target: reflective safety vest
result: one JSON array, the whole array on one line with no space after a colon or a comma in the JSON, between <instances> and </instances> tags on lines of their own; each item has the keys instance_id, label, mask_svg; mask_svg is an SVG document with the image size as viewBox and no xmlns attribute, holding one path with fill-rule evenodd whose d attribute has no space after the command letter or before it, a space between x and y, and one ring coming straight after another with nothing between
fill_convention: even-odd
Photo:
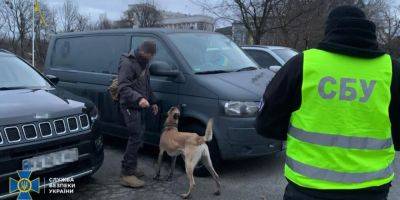
<instances>
[{"instance_id":1,"label":"reflective safety vest","mask_svg":"<svg viewBox=\"0 0 400 200\"><path fill-rule=\"evenodd\" d=\"M395 154L391 136L391 125L389 117L389 107L391 96L392 63L389 55L385 55L372 59L357 58L314 49L304 51L303 69L302 96L300 109L291 114L291 124L288 134L285 171L286 178L298 185L308 188L317 189L358 189L382 185L390 182L394 177L394 172L392 166Z\"/></svg>"}]
</instances>

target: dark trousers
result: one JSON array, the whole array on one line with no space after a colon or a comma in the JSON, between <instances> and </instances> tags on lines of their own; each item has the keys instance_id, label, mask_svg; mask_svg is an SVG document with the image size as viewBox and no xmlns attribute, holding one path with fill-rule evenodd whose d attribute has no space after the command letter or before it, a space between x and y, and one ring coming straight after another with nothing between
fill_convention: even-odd
<instances>
[{"instance_id":1,"label":"dark trousers","mask_svg":"<svg viewBox=\"0 0 400 200\"><path fill-rule=\"evenodd\" d=\"M130 109L122 108L120 110L123 116L126 127L127 127L129 136L125 152L123 157L121 171L121 175L128 176L133 175L137 167L138 151L141 146L142 146L143 142L143 134L145 130L145 118L144 120L145 110Z\"/></svg>"},{"instance_id":2,"label":"dark trousers","mask_svg":"<svg viewBox=\"0 0 400 200\"><path fill-rule=\"evenodd\" d=\"M324 190L315 190L303 188L299 188L301 187L293 184L294 183L289 183L286 188L283 200L387 200L389 189L385 187L381 188L374 188L358 190L340 190L336 191Z\"/></svg>"}]
</instances>

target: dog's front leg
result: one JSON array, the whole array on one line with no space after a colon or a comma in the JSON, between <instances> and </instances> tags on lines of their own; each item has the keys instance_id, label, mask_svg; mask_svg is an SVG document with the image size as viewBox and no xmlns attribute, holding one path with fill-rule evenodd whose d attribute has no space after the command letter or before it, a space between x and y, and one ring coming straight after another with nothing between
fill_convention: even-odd
<instances>
[{"instance_id":1,"label":"dog's front leg","mask_svg":"<svg viewBox=\"0 0 400 200\"><path fill-rule=\"evenodd\" d=\"M171 160L171 167L170 172L167 178L167 181L171 181L172 180L174 171L177 158L177 156L173 156Z\"/></svg>"},{"instance_id":2,"label":"dog's front leg","mask_svg":"<svg viewBox=\"0 0 400 200\"><path fill-rule=\"evenodd\" d=\"M153 179L156 180L160 180L160 174L162 162L163 154L164 154L164 150L160 148L160 151L158 157L156 169L156 174Z\"/></svg>"}]
</instances>

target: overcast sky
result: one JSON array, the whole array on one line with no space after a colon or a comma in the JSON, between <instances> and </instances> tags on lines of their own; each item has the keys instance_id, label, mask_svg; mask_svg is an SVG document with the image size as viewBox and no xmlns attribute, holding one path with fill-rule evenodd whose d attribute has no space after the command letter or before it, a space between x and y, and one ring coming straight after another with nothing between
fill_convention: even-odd
<instances>
[{"instance_id":1,"label":"overcast sky","mask_svg":"<svg viewBox=\"0 0 400 200\"><path fill-rule=\"evenodd\" d=\"M90 16L92 20L97 20L100 13L101 14L106 13L108 18L115 20L120 19L123 12L128 8L128 4L132 4L144 2L140 0L72 0L80 5L79 6L80 12L84 13ZM154 2L159 9L183 13L188 14L203 14L202 8L188 0L154 0ZM52 7L61 7L65 0L44 0Z\"/></svg>"},{"instance_id":2,"label":"overcast sky","mask_svg":"<svg viewBox=\"0 0 400 200\"><path fill-rule=\"evenodd\" d=\"M80 12L90 16L90 19L95 22L100 14L106 13L108 18L114 20L119 20L123 12L128 8L128 4L133 4L143 2L143 0L72 0L77 3L78 3ZM193 3L189 0L154 0L155 5L162 10L172 11L187 14L204 14L203 9L199 6ZM61 7L65 0L43 0L52 7ZM400 0L389 0L394 2L398 5L400 4ZM215 2L218 0L207 0L210 2ZM224 22L220 22L220 26L225 24Z\"/></svg>"}]
</instances>

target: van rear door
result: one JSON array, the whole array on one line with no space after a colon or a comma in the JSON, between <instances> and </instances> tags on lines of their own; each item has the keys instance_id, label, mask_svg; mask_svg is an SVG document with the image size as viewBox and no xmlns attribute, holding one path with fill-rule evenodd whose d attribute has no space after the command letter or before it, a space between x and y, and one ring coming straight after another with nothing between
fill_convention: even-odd
<instances>
[{"instance_id":1,"label":"van rear door","mask_svg":"<svg viewBox=\"0 0 400 200\"><path fill-rule=\"evenodd\" d=\"M93 35L85 35L69 37L56 38L52 43L53 45L45 73L54 75L60 78L58 86L78 95L89 99L97 105L99 110L102 122L113 124L121 123L120 115L117 109L117 105L113 102L107 90L108 87L111 83L112 79L116 77L120 55L129 51L131 36L122 34L95 34Z\"/></svg>"}]
</instances>

